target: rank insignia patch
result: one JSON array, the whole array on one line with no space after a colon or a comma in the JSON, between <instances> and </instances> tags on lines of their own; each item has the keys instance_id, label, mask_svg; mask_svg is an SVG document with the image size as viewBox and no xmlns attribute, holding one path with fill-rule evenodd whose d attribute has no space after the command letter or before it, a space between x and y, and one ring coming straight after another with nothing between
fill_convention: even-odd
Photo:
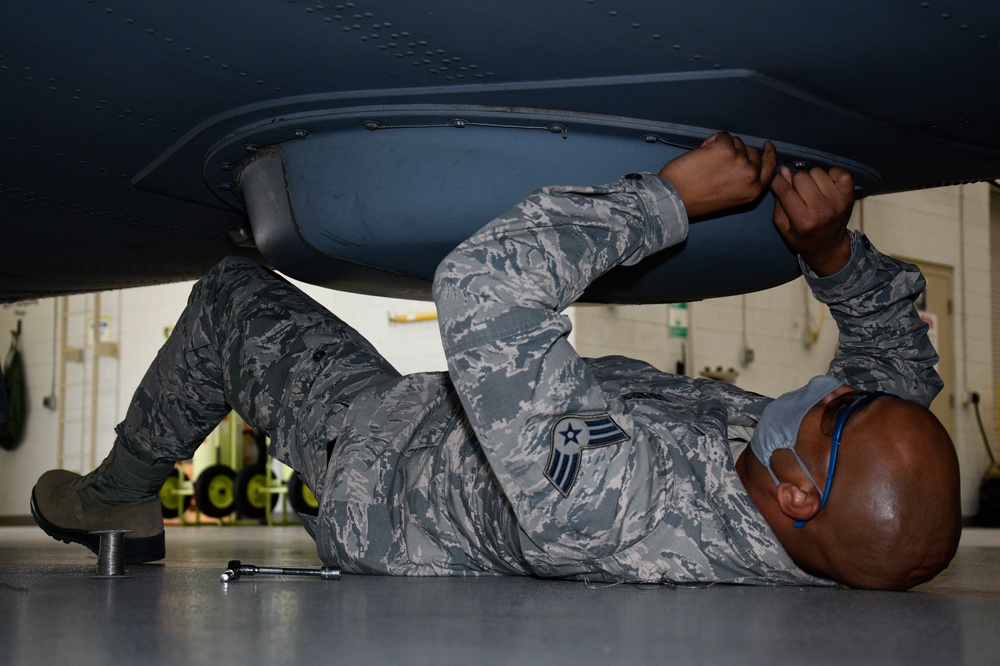
<instances>
[{"instance_id":1,"label":"rank insignia patch","mask_svg":"<svg viewBox=\"0 0 1000 666\"><path fill-rule=\"evenodd\" d=\"M597 415L571 415L563 417L556 422L551 431L550 451L544 474L563 496L567 496L575 483L580 468L583 450L613 445L630 439L606 413Z\"/></svg>"}]
</instances>

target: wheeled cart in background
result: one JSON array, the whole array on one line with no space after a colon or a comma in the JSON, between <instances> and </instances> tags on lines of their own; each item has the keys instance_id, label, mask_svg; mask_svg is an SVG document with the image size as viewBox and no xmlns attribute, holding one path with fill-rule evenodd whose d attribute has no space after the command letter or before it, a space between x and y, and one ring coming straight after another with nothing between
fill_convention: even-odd
<instances>
[{"instance_id":1,"label":"wheeled cart in background","mask_svg":"<svg viewBox=\"0 0 1000 666\"><path fill-rule=\"evenodd\" d=\"M217 520L228 518L273 524L289 522L288 510L289 506L298 514L317 514L318 503L314 495L297 473L267 455L265 436L245 424L235 412L231 412L207 438L192 460L178 463L175 472L166 481L159 492L164 518L178 518L183 525L192 522L186 515L194 510L194 523L200 523L202 515ZM274 513L281 497L280 519L276 521Z\"/></svg>"}]
</instances>

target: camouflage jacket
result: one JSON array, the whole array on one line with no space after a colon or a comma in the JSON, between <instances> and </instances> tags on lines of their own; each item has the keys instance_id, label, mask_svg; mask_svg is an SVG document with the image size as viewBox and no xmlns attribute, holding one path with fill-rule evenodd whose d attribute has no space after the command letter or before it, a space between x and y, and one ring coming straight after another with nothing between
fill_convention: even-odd
<instances>
[{"instance_id":1,"label":"camouflage jacket","mask_svg":"<svg viewBox=\"0 0 1000 666\"><path fill-rule=\"evenodd\" d=\"M449 372L409 375L363 392L351 403L327 472L316 535L321 558L348 571L410 575L505 573L594 580L666 583L829 584L800 570L789 558L744 489L736 473L728 436L736 427L752 428L770 399L721 382L663 373L644 363L619 356L585 361L567 342L571 323L562 313L592 280L617 265L634 263L687 237L687 216L674 190L662 178L632 175L608 186L543 188L480 231L444 259L434 284ZM816 296L830 305L841 330L841 351L830 370L858 387L886 389L927 403L939 389L934 352L911 302L924 284L918 270L879 254L863 237L854 233L852 263L836 276L820 279L803 267Z\"/></svg>"}]
</instances>

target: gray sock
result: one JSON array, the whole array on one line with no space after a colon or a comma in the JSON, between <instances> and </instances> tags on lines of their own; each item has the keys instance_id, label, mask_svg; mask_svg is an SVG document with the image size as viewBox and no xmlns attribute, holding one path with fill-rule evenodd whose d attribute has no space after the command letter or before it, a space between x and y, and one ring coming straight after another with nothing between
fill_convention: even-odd
<instances>
[{"instance_id":1,"label":"gray sock","mask_svg":"<svg viewBox=\"0 0 1000 666\"><path fill-rule=\"evenodd\" d=\"M80 496L85 509L133 504L149 501L156 498L163 483L174 469L174 463L169 461L149 463L137 457L126 448L119 438L114 445L108 456L97 469L74 482L73 486Z\"/></svg>"}]
</instances>

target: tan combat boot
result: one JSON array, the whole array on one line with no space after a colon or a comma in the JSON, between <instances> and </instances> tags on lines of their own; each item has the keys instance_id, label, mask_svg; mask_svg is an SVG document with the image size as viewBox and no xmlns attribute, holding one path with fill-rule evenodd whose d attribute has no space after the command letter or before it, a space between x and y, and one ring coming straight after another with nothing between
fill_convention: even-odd
<instances>
[{"instance_id":1,"label":"tan combat boot","mask_svg":"<svg viewBox=\"0 0 1000 666\"><path fill-rule=\"evenodd\" d=\"M32 515L42 530L57 540L82 544L95 553L99 551L100 535L90 533L99 530L130 530L124 536L124 564L133 564L153 561L165 558L165 543L161 504L159 498L132 504L85 507L76 486L85 486L89 481L77 473L64 470L51 470L41 476L32 492L30 507Z\"/></svg>"}]
</instances>

